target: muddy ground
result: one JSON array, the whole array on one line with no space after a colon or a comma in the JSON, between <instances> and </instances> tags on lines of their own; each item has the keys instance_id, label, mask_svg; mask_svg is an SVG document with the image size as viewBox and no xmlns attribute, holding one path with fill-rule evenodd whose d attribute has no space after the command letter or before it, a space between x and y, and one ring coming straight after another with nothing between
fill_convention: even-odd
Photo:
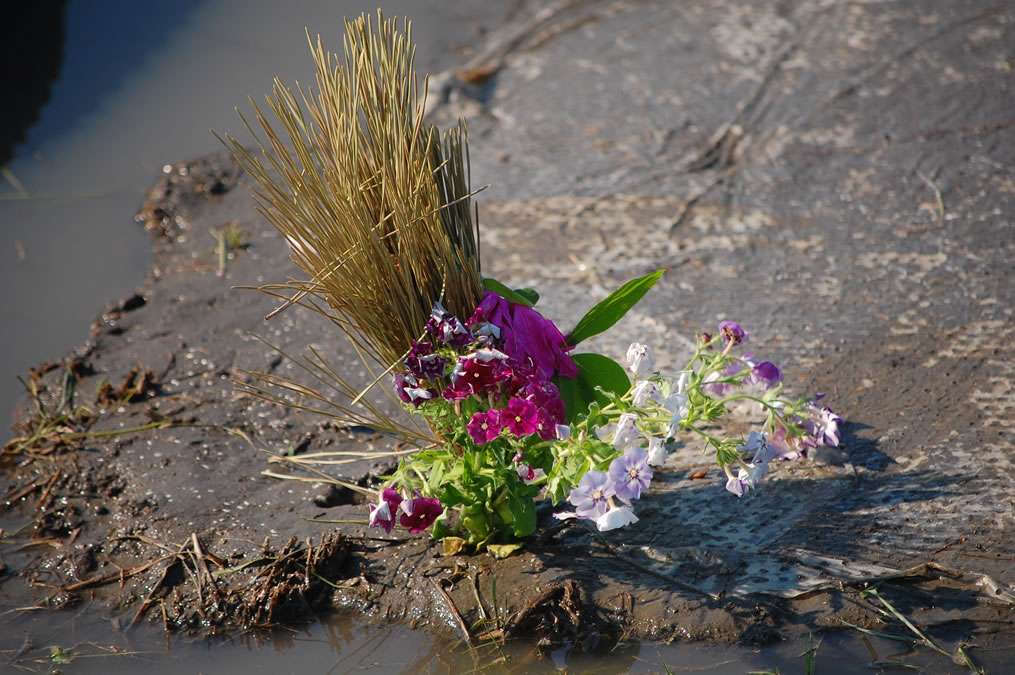
<instances>
[{"instance_id":1,"label":"muddy ground","mask_svg":"<svg viewBox=\"0 0 1015 675\"><path fill-rule=\"evenodd\" d=\"M43 425L28 399L14 436L36 438L4 452L2 582L4 607L97 605L120 626L143 621L205 634L302 620L328 608L457 635L483 618L496 635L537 637L544 647L609 645L621 638L767 642L846 622L883 629L874 601L859 594L872 581L899 611L948 645L1011 646L1015 628L1013 433L1015 140L1015 12L1001 4L907 1L890 3L566 2L525 6L462 71L433 81L434 121L469 117L474 186L493 185L478 197L486 274L541 290L543 312L567 328L590 304L627 279L662 267L668 271L644 303L595 346L618 358L633 338L654 345L663 366L678 367L694 334L730 317L751 329L754 352L783 365L794 392L819 391L848 421L841 450L780 467L761 489L738 501L723 490L719 471L691 479L710 464L692 443L673 456L640 506L638 526L600 538L579 527L556 528L546 507L540 532L514 557L447 556L426 537L380 535L355 522L323 524L313 520L363 521L367 508L352 491L261 475L291 471L270 456L395 447L395 440L259 400L234 388L256 370L300 378L300 368L252 336L257 335L298 358L312 344L337 368L364 375L355 355L323 320L296 308L264 322L277 301L241 287L276 282L296 274L281 240L253 210L248 181L225 154L175 163L156 181L138 218L155 236L156 264L138 292L109 306L80 350L32 372L43 402L65 401L64 417ZM332 466L329 474L365 486L392 465L383 458ZM211 231L229 227L241 233L222 268Z\"/></svg>"}]
</instances>

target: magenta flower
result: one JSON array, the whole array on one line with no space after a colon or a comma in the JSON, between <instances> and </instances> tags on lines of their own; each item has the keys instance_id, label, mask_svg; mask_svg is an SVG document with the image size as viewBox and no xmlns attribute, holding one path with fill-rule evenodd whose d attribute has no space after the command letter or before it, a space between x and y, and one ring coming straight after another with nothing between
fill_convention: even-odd
<instances>
[{"instance_id":1,"label":"magenta flower","mask_svg":"<svg viewBox=\"0 0 1015 675\"><path fill-rule=\"evenodd\" d=\"M502 410L500 417L501 423L517 437L521 437L536 432L538 423L538 410L534 404L527 400L519 398L512 398L509 402L507 408Z\"/></svg>"},{"instance_id":2,"label":"magenta flower","mask_svg":"<svg viewBox=\"0 0 1015 675\"><path fill-rule=\"evenodd\" d=\"M468 386L475 395L484 392L494 392L498 390L498 383L510 377L510 371L506 370L501 361L496 359L485 361L477 357L466 357L461 360L462 367L460 373L454 378L456 387ZM465 385L460 381L465 380Z\"/></svg>"},{"instance_id":3,"label":"magenta flower","mask_svg":"<svg viewBox=\"0 0 1015 675\"><path fill-rule=\"evenodd\" d=\"M394 514L403 499L396 490L392 488L386 488L381 492L379 504L370 504L369 527L378 527L390 534L395 523Z\"/></svg>"},{"instance_id":4,"label":"magenta flower","mask_svg":"<svg viewBox=\"0 0 1015 675\"><path fill-rule=\"evenodd\" d=\"M624 454L614 459L609 466L608 475L615 487L616 495L623 500L639 499L641 492L649 486L653 473L648 464L648 452L641 447L633 446L627 449Z\"/></svg>"},{"instance_id":5,"label":"magenta flower","mask_svg":"<svg viewBox=\"0 0 1015 675\"><path fill-rule=\"evenodd\" d=\"M724 344L732 343L734 345L739 345L748 341L749 333L745 332L737 322L731 321L722 321L719 325L719 332Z\"/></svg>"},{"instance_id":6,"label":"magenta flower","mask_svg":"<svg viewBox=\"0 0 1015 675\"><path fill-rule=\"evenodd\" d=\"M555 440L557 437L557 429L556 418L550 411L543 407L537 408L538 414L536 428L536 432L542 440Z\"/></svg>"},{"instance_id":7,"label":"magenta flower","mask_svg":"<svg viewBox=\"0 0 1015 675\"><path fill-rule=\"evenodd\" d=\"M410 533L418 533L423 531L431 525L444 511L438 499L418 497L413 499L403 501L400 506L401 514L399 520L400 525L408 529Z\"/></svg>"},{"instance_id":8,"label":"magenta flower","mask_svg":"<svg viewBox=\"0 0 1015 675\"><path fill-rule=\"evenodd\" d=\"M512 357L521 362L532 361L547 379L557 373L570 379L578 376L577 368L568 354L569 349L563 336L553 322L541 316L536 310L518 303L513 303L493 292L487 291L483 300L468 323L472 325L485 322L492 323L500 328L505 351Z\"/></svg>"},{"instance_id":9,"label":"magenta flower","mask_svg":"<svg viewBox=\"0 0 1015 675\"><path fill-rule=\"evenodd\" d=\"M473 441L478 445L482 445L499 437L502 428L501 419L501 411L498 409L493 409L485 412L478 412L473 415L466 427L471 436Z\"/></svg>"}]
</instances>

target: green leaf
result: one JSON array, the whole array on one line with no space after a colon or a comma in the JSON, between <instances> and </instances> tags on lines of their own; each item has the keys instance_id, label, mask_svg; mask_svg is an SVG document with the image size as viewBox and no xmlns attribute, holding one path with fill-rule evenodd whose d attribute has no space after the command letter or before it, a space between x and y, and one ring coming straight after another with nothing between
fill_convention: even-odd
<instances>
[{"instance_id":1,"label":"green leaf","mask_svg":"<svg viewBox=\"0 0 1015 675\"><path fill-rule=\"evenodd\" d=\"M535 290L531 288L518 288L513 290L516 291L514 292L530 301L531 305L529 306L534 306L538 301L539 297L539 293Z\"/></svg>"},{"instance_id":2,"label":"green leaf","mask_svg":"<svg viewBox=\"0 0 1015 675\"><path fill-rule=\"evenodd\" d=\"M662 276L663 269L646 276L630 280L590 309L569 334L566 339L568 345L574 346L587 339L604 332L610 328L632 308Z\"/></svg>"},{"instance_id":3,"label":"green leaf","mask_svg":"<svg viewBox=\"0 0 1015 675\"><path fill-rule=\"evenodd\" d=\"M512 493L509 499L510 508L514 521L514 536L523 537L535 532L537 519L535 507L533 499Z\"/></svg>"},{"instance_id":4,"label":"green leaf","mask_svg":"<svg viewBox=\"0 0 1015 675\"><path fill-rule=\"evenodd\" d=\"M580 353L571 356L578 369L578 377L571 379L554 376L553 381L559 391L564 402L568 423L574 422L578 415L589 411L589 405L595 402L600 406L608 404L608 397L596 389L598 387L622 397L630 388L630 381L624 368L608 357L593 353Z\"/></svg>"},{"instance_id":5,"label":"green leaf","mask_svg":"<svg viewBox=\"0 0 1015 675\"><path fill-rule=\"evenodd\" d=\"M514 302L530 307L534 306L536 300L538 300L538 294L531 289L521 289L518 291L512 290L502 283L491 278L484 277L482 282L484 289L496 293L509 301Z\"/></svg>"}]
</instances>

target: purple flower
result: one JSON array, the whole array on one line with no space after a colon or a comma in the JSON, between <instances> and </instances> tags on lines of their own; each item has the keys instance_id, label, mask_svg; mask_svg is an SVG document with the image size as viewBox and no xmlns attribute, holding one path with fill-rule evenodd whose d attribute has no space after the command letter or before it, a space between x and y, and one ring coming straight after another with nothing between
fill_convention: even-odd
<instances>
[{"instance_id":1,"label":"purple flower","mask_svg":"<svg viewBox=\"0 0 1015 675\"><path fill-rule=\"evenodd\" d=\"M390 534L394 525L394 513L402 501L402 498L396 490L392 488L386 488L381 492L379 504L370 504L369 527L378 527Z\"/></svg>"},{"instance_id":2,"label":"purple flower","mask_svg":"<svg viewBox=\"0 0 1015 675\"><path fill-rule=\"evenodd\" d=\"M507 408L502 410L500 418L501 422L514 436L521 437L536 432L538 423L538 411L535 405L529 401L519 398L512 398L509 402Z\"/></svg>"},{"instance_id":3,"label":"purple flower","mask_svg":"<svg viewBox=\"0 0 1015 675\"><path fill-rule=\"evenodd\" d=\"M828 407L823 407L818 418L818 427L821 433L821 439L826 446L833 447L839 446L840 438L840 432L837 426L844 421L839 417Z\"/></svg>"},{"instance_id":4,"label":"purple flower","mask_svg":"<svg viewBox=\"0 0 1015 675\"><path fill-rule=\"evenodd\" d=\"M648 454L644 448L633 446L627 449L623 455L614 459L609 466L608 475L615 487L616 494L619 498L627 500L640 498L641 492L648 487L653 474L652 470L648 464Z\"/></svg>"},{"instance_id":5,"label":"purple flower","mask_svg":"<svg viewBox=\"0 0 1015 675\"><path fill-rule=\"evenodd\" d=\"M438 499L418 497L413 499L403 501L400 506L402 513L399 519L399 524L408 529L410 533L418 533L423 531L433 523L444 511Z\"/></svg>"},{"instance_id":6,"label":"purple flower","mask_svg":"<svg viewBox=\"0 0 1015 675\"><path fill-rule=\"evenodd\" d=\"M577 517L595 520L605 514L609 507L609 498L615 494L615 488L608 475L604 472L596 470L589 470L582 477L578 485L570 491L567 500L576 507L575 513Z\"/></svg>"},{"instance_id":7,"label":"purple flower","mask_svg":"<svg viewBox=\"0 0 1015 675\"><path fill-rule=\"evenodd\" d=\"M637 522L638 518L633 513L633 509L629 506L611 508L596 520L597 529L602 532L619 528Z\"/></svg>"},{"instance_id":8,"label":"purple flower","mask_svg":"<svg viewBox=\"0 0 1015 675\"><path fill-rule=\"evenodd\" d=\"M724 344L729 345L729 344L738 345L745 343L748 339L749 333L745 332L737 322L731 321L722 321L719 325L719 333Z\"/></svg>"},{"instance_id":9,"label":"purple flower","mask_svg":"<svg viewBox=\"0 0 1015 675\"><path fill-rule=\"evenodd\" d=\"M474 442L478 445L484 444L499 437L501 430L500 410L495 409L484 412L478 412L473 415L466 427Z\"/></svg>"},{"instance_id":10,"label":"purple flower","mask_svg":"<svg viewBox=\"0 0 1015 675\"><path fill-rule=\"evenodd\" d=\"M781 371L777 366L768 361L763 361L752 368L751 373L753 380L761 384L767 389L771 389L780 383L783 378Z\"/></svg>"},{"instance_id":11,"label":"purple flower","mask_svg":"<svg viewBox=\"0 0 1015 675\"><path fill-rule=\"evenodd\" d=\"M568 378L578 377L577 367L567 353L569 349L564 337L553 323L528 306L511 302L491 291L487 291L484 298L469 321L470 325L487 322L500 327L504 348L510 356L521 362L531 361L543 374L546 379L557 373Z\"/></svg>"}]
</instances>

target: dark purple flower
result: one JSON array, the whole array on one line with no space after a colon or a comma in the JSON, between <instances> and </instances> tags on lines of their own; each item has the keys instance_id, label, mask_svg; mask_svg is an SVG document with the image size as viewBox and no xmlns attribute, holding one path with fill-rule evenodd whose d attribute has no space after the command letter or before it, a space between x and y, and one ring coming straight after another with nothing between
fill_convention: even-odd
<instances>
[{"instance_id":1,"label":"dark purple flower","mask_svg":"<svg viewBox=\"0 0 1015 675\"><path fill-rule=\"evenodd\" d=\"M381 492L379 504L370 504L369 527L378 527L390 534L395 522L394 515L402 501L401 495L394 488L386 488Z\"/></svg>"},{"instance_id":2,"label":"dark purple flower","mask_svg":"<svg viewBox=\"0 0 1015 675\"><path fill-rule=\"evenodd\" d=\"M501 411L500 419L502 424L518 438L536 432L538 420L538 411L535 405L525 399L513 398L509 402L507 407Z\"/></svg>"},{"instance_id":3,"label":"dark purple flower","mask_svg":"<svg viewBox=\"0 0 1015 675\"><path fill-rule=\"evenodd\" d=\"M649 486L653 473L648 464L648 453L643 447L631 446L623 454L612 461L608 470L608 475L615 487L616 494L619 498L627 500L640 498L641 492Z\"/></svg>"},{"instance_id":4,"label":"dark purple flower","mask_svg":"<svg viewBox=\"0 0 1015 675\"><path fill-rule=\"evenodd\" d=\"M770 389L776 386L782 381L783 377L780 369L775 365L768 361L764 361L752 367L752 376L755 381L762 384L766 389Z\"/></svg>"},{"instance_id":5,"label":"dark purple flower","mask_svg":"<svg viewBox=\"0 0 1015 675\"><path fill-rule=\"evenodd\" d=\"M462 324L458 318L448 313L439 303L435 303L431 316L426 325L426 330L436 339L455 349L460 349L472 343L475 339L468 327Z\"/></svg>"},{"instance_id":6,"label":"dark purple flower","mask_svg":"<svg viewBox=\"0 0 1015 675\"><path fill-rule=\"evenodd\" d=\"M410 533L418 533L423 531L431 525L444 511L438 499L418 497L401 502L400 508L402 513L399 519L399 524L408 529Z\"/></svg>"},{"instance_id":7,"label":"dark purple flower","mask_svg":"<svg viewBox=\"0 0 1015 675\"><path fill-rule=\"evenodd\" d=\"M403 371L393 376L394 385L396 392L402 401L406 403L410 403L417 408L426 401L434 397L435 391L420 386L419 380L413 375L407 371Z\"/></svg>"},{"instance_id":8,"label":"dark purple flower","mask_svg":"<svg viewBox=\"0 0 1015 675\"><path fill-rule=\"evenodd\" d=\"M604 515L609 508L609 498L616 493L614 484L606 473L598 470L589 470L582 477L578 485L570 491L567 500L576 507L575 513L577 517L595 520Z\"/></svg>"},{"instance_id":9,"label":"dark purple flower","mask_svg":"<svg viewBox=\"0 0 1015 675\"><path fill-rule=\"evenodd\" d=\"M412 349L406 359L405 364L410 373L421 380L435 380L444 376L446 362L444 358L432 352L433 344L429 342L418 342L414 341Z\"/></svg>"},{"instance_id":10,"label":"dark purple flower","mask_svg":"<svg viewBox=\"0 0 1015 675\"><path fill-rule=\"evenodd\" d=\"M719 332L723 343L728 345L731 341L733 345L739 345L745 343L748 339L749 333L745 332L737 322L731 321L722 321L719 325Z\"/></svg>"},{"instance_id":11,"label":"dark purple flower","mask_svg":"<svg viewBox=\"0 0 1015 675\"><path fill-rule=\"evenodd\" d=\"M502 428L501 419L501 412L498 408L483 412L476 412L472 417L466 427L474 442L480 446L499 437Z\"/></svg>"}]
</instances>

